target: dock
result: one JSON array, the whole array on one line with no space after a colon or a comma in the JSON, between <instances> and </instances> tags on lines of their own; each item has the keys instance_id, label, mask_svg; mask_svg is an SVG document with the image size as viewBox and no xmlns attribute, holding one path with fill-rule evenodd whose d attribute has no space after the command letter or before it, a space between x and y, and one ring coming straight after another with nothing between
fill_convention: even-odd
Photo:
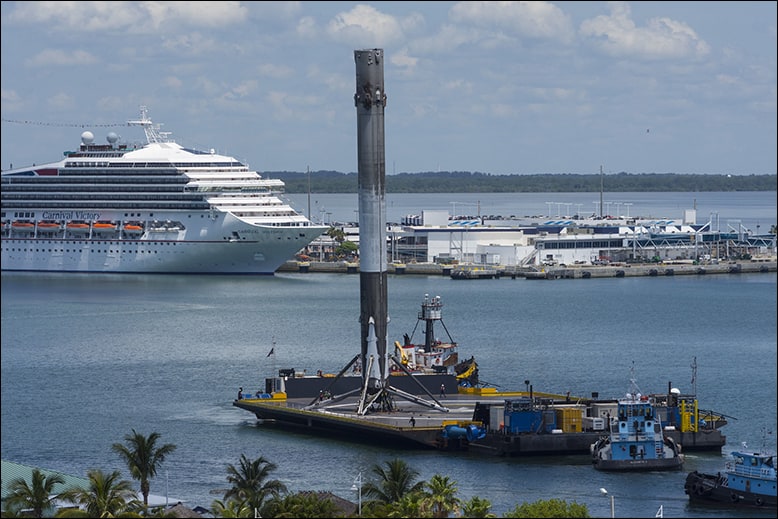
<instances>
[{"instance_id":1,"label":"dock","mask_svg":"<svg viewBox=\"0 0 778 519\"><path fill-rule=\"evenodd\" d=\"M585 279L635 277L660 277L690 275L704 275L778 272L778 264L777 260L761 261L746 260L714 263L688 264L674 264L670 263L654 264L579 265L571 266L526 267L506 266L488 266L475 268L433 263L425 263L389 264L388 273L395 275L436 275L454 278L455 273L459 273L457 279ZM304 262L288 261L276 272L333 273L354 274L359 272L359 263L308 261Z\"/></svg>"}]
</instances>

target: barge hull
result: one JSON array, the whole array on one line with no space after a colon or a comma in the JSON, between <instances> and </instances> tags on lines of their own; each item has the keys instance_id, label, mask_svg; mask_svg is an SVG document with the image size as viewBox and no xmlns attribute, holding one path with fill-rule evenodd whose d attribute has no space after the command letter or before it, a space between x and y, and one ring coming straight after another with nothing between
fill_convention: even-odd
<instances>
[{"instance_id":1,"label":"barge hull","mask_svg":"<svg viewBox=\"0 0 778 519\"><path fill-rule=\"evenodd\" d=\"M508 435L490 432L485 438L470 443L468 448L499 456L519 456L577 454L590 454L590 446L603 436L601 432L583 432L552 434L524 434ZM678 431L666 431L665 435L669 437L682 447L683 451L720 451L726 443L726 438L719 430L694 433L682 433ZM690 443L684 443L684 439Z\"/></svg>"}]
</instances>

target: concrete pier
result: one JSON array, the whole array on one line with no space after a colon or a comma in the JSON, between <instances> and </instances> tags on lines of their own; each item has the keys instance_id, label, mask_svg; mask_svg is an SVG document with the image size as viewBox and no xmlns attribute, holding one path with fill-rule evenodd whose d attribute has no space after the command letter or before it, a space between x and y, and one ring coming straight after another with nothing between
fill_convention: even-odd
<instances>
[{"instance_id":1,"label":"concrete pier","mask_svg":"<svg viewBox=\"0 0 778 519\"><path fill-rule=\"evenodd\" d=\"M775 260L767 261L745 261L739 261L692 265L654 264L634 264L610 266L547 267L543 269L502 266L492 267L499 274L491 277L502 279L580 279L648 276L658 277L680 275L700 275L754 273L768 273L778 271L778 264ZM359 273L359 265L355 263L335 262L306 262L288 261L276 272L344 273ZM388 274L421 275L438 275L448 277L452 271L452 265L444 265L432 263L408 263L403 265L400 273L394 264L388 264L387 269Z\"/></svg>"}]
</instances>

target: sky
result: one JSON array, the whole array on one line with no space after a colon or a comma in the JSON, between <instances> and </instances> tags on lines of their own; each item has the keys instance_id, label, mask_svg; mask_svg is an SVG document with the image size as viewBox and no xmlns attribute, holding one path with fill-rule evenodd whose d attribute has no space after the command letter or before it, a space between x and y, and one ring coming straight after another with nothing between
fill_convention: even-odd
<instances>
[{"instance_id":1,"label":"sky","mask_svg":"<svg viewBox=\"0 0 778 519\"><path fill-rule=\"evenodd\" d=\"M260 171L357 171L355 50L378 48L384 51L386 174L460 170L492 174L589 174L603 172L758 175L777 173L776 2L226 2L2 2L0 79L2 122L0 164L3 169L58 160L64 151L76 149L86 128L102 143L110 130L131 144L143 140L141 130L127 125L146 105L150 118L182 145L231 155Z\"/></svg>"}]
</instances>

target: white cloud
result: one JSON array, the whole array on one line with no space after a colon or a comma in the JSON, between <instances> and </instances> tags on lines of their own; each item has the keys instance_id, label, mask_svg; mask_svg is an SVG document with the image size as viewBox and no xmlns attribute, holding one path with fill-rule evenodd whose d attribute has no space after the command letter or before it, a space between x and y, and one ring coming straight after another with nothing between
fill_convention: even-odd
<instances>
[{"instance_id":1,"label":"white cloud","mask_svg":"<svg viewBox=\"0 0 778 519\"><path fill-rule=\"evenodd\" d=\"M490 30L500 29L509 35L517 37L550 39L568 42L573 39L574 32L571 20L563 11L553 4L547 2L480 1L476 2L458 2L449 12L450 19L458 23L470 24Z\"/></svg>"},{"instance_id":2,"label":"white cloud","mask_svg":"<svg viewBox=\"0 0 778 519\"><path fill-rule=\"evenodd\" d=\"M173 36L163 38L162 46L165 50L172 51L178 54L183 54L193 56L214 52L223 49L222 43L213 38L204 35L198 32L191 32L191 33L172 35Z\"/></svg>"},{"instance_id":3,"label":"white cloud","mask_svg":"<svg viewBox=\"0 0 778 519\"><path fill-rule=\"evenodd\" d=\"M414 40L410 46L414 53L419 54L446 54L455 51L458 47L474 43L483 37L482 33L474 28L466 28L450 24L443 24L436 34Z\"/></svg>"},{"instance_id":4,"label":"white cloud","mask_svg":"<svg viewBox=\"0 0 778 519\"><path fill-rule=\"evenodd\" d=\"M230 91L225 94L225 97L232 98L242 98L248 96L252 93L257 90L258 82L254 80L248 80L242 82L235 86L230 89Z\"/></svg>"},{"instance_id":5,"label":"white cloud","mask_svg":"<svg viewBox=\"0 0 778 519\"><path fill-rule=\"evenodd\" d=\"M443 86L446 90L454 91L460 94L465 94L469 95L473 93L473 84L469 81L460 78L460 79L451 80L444 83Z\"/></svg>"},{"instance_id":6,"label":"white cloud","mask_svg":"<svg viewBox=\"0 0 778 519\"><path fill-rule=\"evenodd\" d=\"M97 58L89 52L79 50L65 51L58 49L46 49L31 58L27 63L28 66L39 67L48 67L65 66L67 67L92 65L98 62Z\"/></svg>"},{"instance_id":7,"label":"white cloud","mask_svg":"<svg viewBox=\"0 0 778 519\"><path fill-rule=\"evenodd\" d=\"M406 171L422 171L434 156L444 153L455 168L500 172L512 169L514 144L529 152L523 169L552 170L565 161L567 171L596 162L602 145L623 155L631 171L655 171L657 153L647 153L629 138L633 128L663 129L666 142L685 143L660 154L676 171L713 170L735 162L753 171L774 171L776 156L762 151L774 148L776 129L775 2L623 2L258 2L228 3L176 2L3 2L2 7L2 110L9 118L33 121L123 121L143 103L179 137L212 144L206 133L218 127L217 137L237 147L235 156L256 158L272 170L291 169L302 157L321 168L352 171L354 70L353 49L384 48L389 108L387 115L387 154L402 154ZM14 131L2 131L3 156L8 162L37 161L40 149ZM699 153L704 140L736 140L747 154ZM555 149L574 133L580 154L561 157ZM506 152L489 154L490 146Z\"/></svg>"},{"instance_id":8,"label":"white cloud","mask_svg":"<svg viewBox=\"0 0 778 519\"><path fill-rule=\"evenodd\" d=\"M693 29L686 24L666 17L651 18L645 27L637 27L631 16L631 10L628 4L621 2L610 2L611 13L583 21L580 26L580 34L584 37L592 38L593 42L607 54L618 57L640 57L650 59L673 58L696 58L706 56L710 51L709 45L698 36Z\"/></svg>"},{"instance_id":9,"label":"white cloud","mask_svg":"<svg viewBox=\"0 0 778 519\"><path fill-rule=\"evenodd\" d=\"M307 68L306 75L307 81L311 84L320 84L326 86L329 91L339 93L352 91L355 87L354 77L350 76L344 76L324 69L317 65L313 65Z\"/></svg>"},{"instance_id":10,"label":"white cloud","mask_svg":"<svg viewBox=\"0 0 778 519\"><path fill-rule=\"evenodd\" d=\"M75 99L70 95L63 93L59 93L52 96L47 99L46 102L49 107L59 110L73 108L75 105Z\"/></svg>"},{"instance_id":11,"label":"white cloud","mask_svg":"<svg viewBox=\"0 0 778 519\"><path fill-rule=\"evenodd\" d=\"M294 73L293 69L288 66L284 65L279 65L268 63L264 63L259 66L259 71L262 76L271 78L272 79L280 79L292 77Z\"/></svg>"},{"instance_id":12,"label":"white cloud","mask_svg":"<svg viewBox=\"0 0 778 519\"><path fill-rule=\"evenodd\" d=\"M13 112L24 107L24 103L22 98L15 90L3 89L0 92L0 99L2 102L2 107L4 111Z\"/></svg>"},{"instance_id":13,"label":"white cloud","mask_svg":"<svg viewBox=\"0 0 778 519\"><path fill-rule=\"evenodd\" d=\"M312 39L316 38L319 32L316 22L314 18L309 16L301 18L298 22L296 27L296 31L299 36L308 39Z\"/></svg>"},{"instance_id":14,"label":"white cloud","mask_svg":"<svg viewBox=\"0 0 778 519\"><path fill-rule=\"evenodd\" d=\"M395 17L382 13L371 6L361 4L348 11L337 14L327 25L327 32L334 40L361 48L384 47L394 42L401 40L403 33L401 25Z\"/></svg>"},{"instance_id":15,"label":"white cloud","mask_svg":"<svg viewBox=\"0 0 778 519\"><path fill-rule=\"evenodd\" d=\"M442 24L436 33L415 40L408 45L415 54L437 53L444 54L452 52L462 47L475 46L485 49L517 48L527 41L544 41L568 44L574 39L575 33L571 20L564 12L554 5L547 2L459 2L450 9L447 23Z\"/></svg>"},{"instance_id":16,"label":"white cloud","mask_svg":"<svg viewBox=\"0 0 778 519\"><path fill-rule=\"evenodd\" d=\"M243 21L247 15L247 9L236 1L222 1L218 2L200 1L196 2L180 1L171 2L163 1L148 1L135 3L145 14L142 18L147 18L151 25L156 29L172 23L188 25L194 27L226 27Z\"/></svg>"},{"instance_id":17,"label":"white cloud","mask_svg":"<svg viewBox=\"0 0 778 519\"><path fill-rule=\"evenodd\" d=\"M577 90L562 88L533 88L532 93L537 97L545 100L556 101L574 100L576 98L581 97Z\"/></svg>"},{"instance_id":18,"label":"white cloud","mask_svg":"<svg viewBox=\"0 0 778 519\"><path fill-rule=\"evenodd\" d=\"M408 53L408 49L404 47L397 52L390 54L389 58L389 62L393 65L399 68L404 69L407 71L413 70L419 62L419 58L410 56Z\"/></svg>"},{"instance_id":19,"label":"white cloud","mask_svg":"<svg viewBox=\"0 0 778 519\"><path fill-rule=\"evenodd\" d=\"M19 2L8 18L18 23L42 23L50 25L54 30L60 29L93 32L112 32L119 31L139 34L158 32L161 27L171 30L180 26L197 27L222 27L242 22L247 16L247 9L238 2L231 1L215 2L172 2L156 1L134 2L113 2L103 1L89 2L67 1L46 1L42 2Z\"/></svg>"},{"instance_id":20,"label":"white cloud","mask_svg":"<svg viewBox=\"0 0 778 519\"><path fill-rule=\"evenodd\" d=\"M171 89L176 90L180 89L183 85L183 81L179 78L174 76L168 76L163 79L163 84L167 87Z\"/></svg>"}]
</instances>

